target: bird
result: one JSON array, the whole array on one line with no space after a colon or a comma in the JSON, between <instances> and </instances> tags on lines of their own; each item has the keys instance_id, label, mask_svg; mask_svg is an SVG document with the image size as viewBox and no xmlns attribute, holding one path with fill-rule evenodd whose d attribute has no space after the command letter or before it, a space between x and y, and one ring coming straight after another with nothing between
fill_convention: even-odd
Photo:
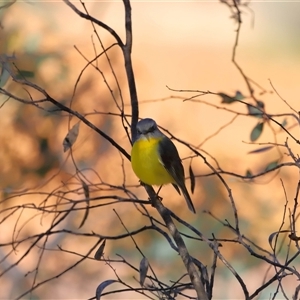
<instances>
[{"instance_id":1,"label":"bird","mask_svg":"<svg viewBox=\"0 0 300 300\"><path fill-rule=\"evenodd\" d=\"M194 206L185 184L185 180L184 169L176 147L172 141L164 134L160 131L155 121L150 118L144 118L138 122L136 127L137 131L137 136L133 144L131 154L131 162L132 168L137 177L144 183L150 185L158 185L160 186L171 183L180 195L180 190L181 191L186 201L189 210L196 214Z\"/></svg>"}]
</instances>

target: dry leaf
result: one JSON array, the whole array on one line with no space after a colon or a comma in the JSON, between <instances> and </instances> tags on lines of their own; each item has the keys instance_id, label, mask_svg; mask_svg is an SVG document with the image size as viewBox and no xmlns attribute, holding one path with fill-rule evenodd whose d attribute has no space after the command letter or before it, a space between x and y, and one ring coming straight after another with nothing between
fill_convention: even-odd
<instances>
[{"instance_id":1,"label":"dry leaf","mask_svg":"<svg viewBox=\"0 0 300 300\"><path fill-rule=\"evenodd\" d=\"M100 300L103 290L109 285L113 283L118 282L117 280L107 280L103 282L99 285L98 286L96 290L96 299L99 300Z\"/></svg>"},{"instance_id":2,"label":"dry leaf","mask_svg":"<svg viewBox=\"0 0 300 300\"><path fill-rule=\"evenodd\" d=\"M146 257L142 257L144 258L141 260L139 269L140 275L140 285L142 286L144 285L144 281L145 281L149 265L148 261Z\"/></svg>"},{"instance_id":3,"label":"dry leaf","mask_svg":"<svg viewBox=\"0 0 300 300\"><path fill-rule=\"evenodd\" d=\"M106 241L105 239L99 247L94 256L94 257L96 260L100 260L103 255L106 242Z\"/></svg>"},{"instance_id":4,"label":"dry leaf","mask_svg":"<svg viewBox=\"0 0 300 300\"><path fill-rule=\"evenodd\" d=\"M63 144L64 152L65 152L71 148L75 142L78 136L79 131L79 127L80 123L78 122L72 127L64 139Z\"/></svg>"}]
</instances>

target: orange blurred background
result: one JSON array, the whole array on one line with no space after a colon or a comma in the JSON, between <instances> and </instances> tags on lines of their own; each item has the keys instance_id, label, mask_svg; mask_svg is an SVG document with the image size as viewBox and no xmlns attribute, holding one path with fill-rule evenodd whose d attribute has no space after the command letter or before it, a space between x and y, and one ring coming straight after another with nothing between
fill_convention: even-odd
<instances>
[{"instance_id":1,"label":"orange blurred background","mask_svg":"<svg viewBox=\"0 0 300 300\"><path fill-rule=\"evenodd\" d=\"M234 121L219 132L235 115L224 108L247 114L245 104L222 105L220 96L210 94L196 98L220 108L197 101L182 101L198 93L177 93L168 89L207 91L232 95L239 91L248 98L249 92L243 78L231 60L237 25L226 6L218 2L148 2L134 1L132 5L133 31L133 60L137 89L140 102L140 118L151 117L178 138L193 145L201 145L201 153L216 167L211 157L215 158L223 170L242 175L250 168L253 175L263 171L269 163L278 159L278 149L256 154L248 153L260 147L257 143L275 143L273 131L267 127L256 143L250 143L250 132L258 122L257 118L239 115ZM122 146L129 154L131 146L119 117L107 114L120 114L100 73L90 67L84 72L73 97L74 85L81 71L87 63L83 55L89 60L102 51L89 21L83 20L62 2L18 2L1 12L1 54L16 55L16 64L20 69L34 71L34 78L29 79L40 85L54 98L82 114ZM47 199L47 194L56 189L68 194L71 188L81 188L70 152L63 153L62 143L69 130L78 120L69 117L66 113L56 112L51 105L43 105L51 113L11 100L0 108L2 166L1 179L2 199L0 203L3 217L14 207L32 203L39 205L44 200L54 204L59 201L59 194ZM274 93L270 81L281 96L297 111L300 74L299 3L254 2L242 9L242 25L236 59L246 75L268 91L260 96L261 89L254 84L257 98L264 102L267 114L292 113L291 109ZM223 176L233 193L240 218L242 232L265 249L271 251L268 239L272 233L278 231L282 221L285 202L284 184L289 208L293 207L299 175L297 168L291 166L258 178L253 182L246 182L232 176ZM86 125L80 124L79 136L72 149L72 155L78 167L85 175L96 195L110 194L124 196L121 188L124 183L142 199L148 199L144 189L140 187L128 161L122 160L119 152ZM160 191L166 205L208 237L233 238L233 233L202 211L209 210L223 221L227 219L233 222L233 215L227 191L216 176L204 176L211 172L200 157L193 159L192 168L197 177L193 200L199 214L191 217L183 200L170 185ZM62 234L49 239L49 244L41 244L17 266L0 278L0 298L15 298L31 287L41 247L56 249L46 252L38 266L37 282L52 276L75 261L76 257L57 250L57 243L65 249L85 254L96 240ZM98 284L104 280L114 278L113 270L103 262L88 260L63 276L35 290L32 295L37 298L75 299L92 298ZM110 206L92 209L83 227L77 229L84 213L75 211L57 228L89 233L94 232L109 236L124 233L124 229ZM7 243L17 237L27 237L33 234L46 231L53 221L53 215L37 215L37 211L26 208L13 214L0 225L1 232L0 243ZM134 238L162 277L175 279L172 270L184 268L178 256L159 236L142 233ZM241 275L252 292L262 284L267 266L251 257L241 246L226 242L221 251ZM86 6L90 14L112 27L124 39L124 10L122 2L87 2ZM215 299L240 299L243 294L233 275L219 263L220 273L216 280L214 294ZM117 252L137 266L141 258L130 239L106 242L105 255L114 258ZM115 47L108 53L122 89L126 113L130 115L131 110L123 59L119 50ZM130 231L149 224L130 203L118 204L114 207ZM189 240L187 244L191 253L209 267L213 256L206 245L193 244ZM102 56L97 63L120 104L120 96L106 59ZM17 261L27 248L23 244L0 264L0 272ZM10 80L3 87L29 100L28 91ZM116 264L118 275L130 280L137 275L121 264ZM278 144L283 144L288 136L273 123ZM107 47L114 41L106 31L98 29L103 44ZM193 154L182 144L175 142L182 158L187 158ZM285 283L290 296L297 283L288 277ZM285 148L279 148L285 162L292 161ZM297 144L289 138L289 146L297 155ZM297 139L299 134L298 125L289 130ZM82 192L69 196L75 201L83 198ZM0 259L12 250L8 247L3 247ZM184 164L187 177L190 159L185 159ZM292 118L287 118L288 126L296 124ZM284 229L289 229L289 220L286 216ZM114 293L108 299L125 297ZM36 100L42 96L30 90ZM274 291L274 287L267 290L263 297ZM140 297L134 294L125 295L131 298ZM118 193L111 186L121 187ZM284 261L285 247L280 258ZM286 117L277 117L281 123ZM157 217L155 211L150 208L150 212ZM1 96L1 104L7 99ZM74 4L82 10L80 3Z\"/></svg>"}]
</instances>

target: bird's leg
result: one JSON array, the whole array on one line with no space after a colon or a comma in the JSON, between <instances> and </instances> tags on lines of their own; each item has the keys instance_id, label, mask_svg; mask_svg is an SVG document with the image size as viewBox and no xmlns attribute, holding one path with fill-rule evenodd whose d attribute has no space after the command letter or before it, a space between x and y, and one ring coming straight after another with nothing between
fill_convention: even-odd
<instances>
[{"instance_id":1,"label":"bird's leg","mask_svg":"<svg viewBox=\"0 0 300 300\"><path fill-rule=\"evenodd\" d=\"M158 190L156 194L158 199L159 199L161 202L163 198L159 196L159 193L163 185L161 185Z\"/></svg>"},{"instance_id":2,"label":"bird's leg","mask_svg":"<svg viewBox=\"0 0 300 300\"><path fill-rule=\"evenodd\" d=\"M156 194L156 195L158 199L158 200L162 201L163 198L158 195L162 187L162 185L161 185L158 190ZM147 185L145 183L140 180L140 183L142 186ZM149 200L151 200L150 197Z\"/></svg>"}]
</instances>

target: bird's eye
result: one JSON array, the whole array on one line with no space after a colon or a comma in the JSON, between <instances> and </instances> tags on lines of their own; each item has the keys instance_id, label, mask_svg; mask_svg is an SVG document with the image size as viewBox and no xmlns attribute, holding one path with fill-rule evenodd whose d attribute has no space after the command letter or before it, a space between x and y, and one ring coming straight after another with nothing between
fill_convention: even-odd
<instances>
[{"instance_id":1,"label":"bird's eye","mask_svg":"<svg viewBox=\"0 0 300 300\"><path fill-rule=\"evenodd\" d=\"M153 132L155 130L155 126L154 125L150 127L149 132Z\"/></svg>"}]
</instances>

